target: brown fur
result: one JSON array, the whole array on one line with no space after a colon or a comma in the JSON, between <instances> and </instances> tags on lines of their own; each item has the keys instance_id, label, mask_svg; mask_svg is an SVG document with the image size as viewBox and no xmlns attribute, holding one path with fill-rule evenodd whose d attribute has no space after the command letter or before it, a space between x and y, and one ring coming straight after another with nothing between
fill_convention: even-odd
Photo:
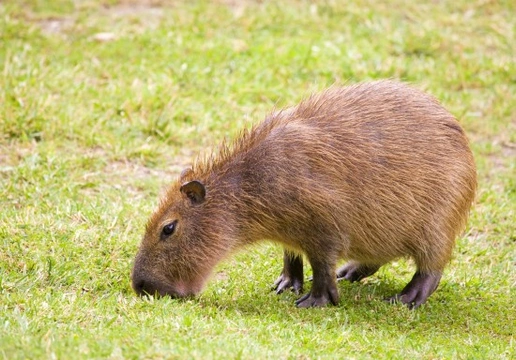
<instances>
[{"instance_id":1,"label":"brown fur","mask_svg":"<svg viewBox=\"0 0 516 360\"><path fill-rule=\"evenodd\" d=\"M476 175L473 157L461 126L434 98L413 88L394 81L381 81L345 87L334 87L303 101L296 107L274 113L249 131L245 131L230 145L225 143L211 157L199 161L170 187L157 210L150 219L133 269L133 284L146 282L145 290L176 296L198 294L216 263L242 246L264 239L270 239L297 253L306 255L312 265L324 262L333 272L339 259L349 259L358 263L379 266L399 257L413 257L420 272L440 274L450 259L455 240L465 226L476 188ZM180 191L180 185L195 179L205 186L206 196L203 204L192 204ZM164 225L177 219L176 232L167 240L159 239Z\"/></svg>"}]
</instances>

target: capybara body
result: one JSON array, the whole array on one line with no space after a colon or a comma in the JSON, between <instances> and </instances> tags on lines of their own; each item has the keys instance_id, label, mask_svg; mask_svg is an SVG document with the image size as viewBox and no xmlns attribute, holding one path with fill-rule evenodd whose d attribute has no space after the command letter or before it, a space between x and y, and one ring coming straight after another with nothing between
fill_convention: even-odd
<instances>
[{"instance_id":1,"label":"capybara body","mask_svg":"<svg viewBox=\"0 0 516 360\"><path fill-rule=\"evenodd\" d=\"M402 291L393 297L412 307L421 305L438 285L443 269L449 261L456 238L464 228L476 189L476 170L468 141L459 123L432 97L407 85L393 81L380 81L343 87L334 87L303 101L297 106L273 113L261 123L244 132L231 144L224 144L211 156L198 161L170 186L159 207L150 219L132 273L133 287L137 293L183 297L200 293L215 264L237 249L264 239L281 243L285 249L283 271L275 284L278 292L290 288L300 292L303 284L303 254L308 259L313 271L312 290L296 302L299 307L321 306L338 302L337 279L356 281L372 274L381 266L399 257L412 257L417 267L414 277ZM342 258L350 261L337 271L337 264Z\"/></svg>"}]
</instances>

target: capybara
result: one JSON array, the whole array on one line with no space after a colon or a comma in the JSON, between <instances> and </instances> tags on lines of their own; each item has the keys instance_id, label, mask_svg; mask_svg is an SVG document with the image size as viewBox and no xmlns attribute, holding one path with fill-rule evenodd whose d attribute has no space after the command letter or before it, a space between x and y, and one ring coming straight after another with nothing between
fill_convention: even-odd
<instances>
[{"instance_id":1,"label":"capybara","mask_svg":"<svg viewBox=\"0 0 516 360\"><path fill-rule=\"evenodd\" d=\"M215 265L240 247L267 239L280 243L285 249L283 270L275 285L277 293L289 288L299 293L303 285L303 255L307 258L313 270L312 290L295 302L298 307L315 307L338 303L337 279L357 281L374 273L384 264L401 257L413 258L417 269L413 277L400 293L390 298L414 307L422 305L438 286L443 270L450 259L456 238L465 226L476 188L476 173L474 161L465 133L455 118L432 97L410 86L394 81L378 81L343 87L334 87L310 97L294 107L272 113L261 123L242 133L234 142L222 144L212 155L198 160L172 184L148 223L132 272L132 286L138 294L184 297L199 294ZM337 264L342 258L350 261L336 271Z\"/></svg>"}]
</instances>

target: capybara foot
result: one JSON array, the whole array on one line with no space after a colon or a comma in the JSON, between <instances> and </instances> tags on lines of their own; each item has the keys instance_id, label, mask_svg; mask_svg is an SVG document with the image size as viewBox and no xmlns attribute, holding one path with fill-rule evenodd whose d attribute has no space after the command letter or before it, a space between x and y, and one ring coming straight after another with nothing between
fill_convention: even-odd
<instances>
[{"instance_id":1,"label":"capybara foot","mask_svg":"<svg viewBox=\"0 0 516 360\"><path fill-rule=\"evenodd\" d=\"M279 294L286 290L290 289L297 295L301 293L303 289L303 260L301 256L285 251L284 254L284 267L282 272L274 284L273 290L275 290L277 294Z\"/></svg>"},{"instance_id":2,"label":"capybara foot","mask_svg":"<svg viewBox=\"0 0 516 360\"><path fill-rule=\"evenodd\" d=\"M303 288L303 278L294 277L286 275L282 273L278 278L274 284L273 290L278 294L282 293L286 290L290 289L297 295L301 293Z\"/></svg>"},{"instance_id":3,"label":"capybara foot","mask_svg":"<svg viewBox=\"0 0 516 360\"><path fill-rule=\"evenodd\" d=\"M337 305L339 300L338 292L336 288L334 289L328 289L328 291L323 293L319 295L315 295L311 292L303 296L295 302L297 307L302 308L318 307L322 307L327 305L331 303L333 305Z\"/></svg>"},{"instance_id":4,"label":"capybara foot","mask_svg":"<svg viewBox=\"0 0 516 360\"><path fill-rule=\"evenodd\" d=\"M306 294L296 301L296 305L301 308L318 307L322 307L328 304L338 305L339 295L335 280L332 275L333 271L327 271L323 273L314 269L314 282L310 293ZM325 273L327 276L322 276Z\"/></svg>"},{"instance_id":5,"label":"capybara foot","mask_svg":"<svg viewBox=\"0 0 516 360\"><path fill-rule=\"evenodd\" d=\"M410 309L414 309L425 303L427 299L436 289L440 281L442 275L441 273L425 274L417 271L411 280L400 293L386 299L388 301L392 303L399 301L407 305Z\"/></svg>"},{"instance_id":6,"label":"capybara foot","mask_svg":"<svg viewBox=\"0 0 516 360\"><path fill-rule=\"evenodd\" d=\"M337 281L343 280L347 280L351 282L359 281L364 278L374 274L380 267L376 265L367 265L354 262L349 262L337 270Z\"/></svg>"}]
</instances>

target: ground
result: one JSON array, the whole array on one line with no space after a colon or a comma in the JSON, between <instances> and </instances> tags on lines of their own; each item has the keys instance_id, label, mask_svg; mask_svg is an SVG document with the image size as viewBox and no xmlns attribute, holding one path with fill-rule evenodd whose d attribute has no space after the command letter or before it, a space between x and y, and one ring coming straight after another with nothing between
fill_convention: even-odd
<instances>
[{"instance_id":1,"label":"ground","mask_svg":"<svg viewBox=\"0 0 516 360\"><path fill-rule=\"evenodd\" d=\"M516 218L516 7L513 1L451 1L408 3L402 0L341 2L335 1L232 1L4 0L0 5L0 351L3 358L128 358L335 358L515 358ZM166 187L199 153L206 154L218 143L261 119L271 110L295 104L305 96L326 86L391 77L412 83L437 97L461 122L471 142L478 169L479 189L466 231L458 240L453 258L436 293L416 312L381 300L401 290L413 273L412 263L401 260L382 268L376 275L359 283L339 283L341 299L337 307L306 310L294 308L295 294L276 295L269 289L281 270L281 248L268 244L246 249L220 264L203 294L191 300L139 299L130 288L129 273L147 220Z\"/></svg>"}]
</instances>

